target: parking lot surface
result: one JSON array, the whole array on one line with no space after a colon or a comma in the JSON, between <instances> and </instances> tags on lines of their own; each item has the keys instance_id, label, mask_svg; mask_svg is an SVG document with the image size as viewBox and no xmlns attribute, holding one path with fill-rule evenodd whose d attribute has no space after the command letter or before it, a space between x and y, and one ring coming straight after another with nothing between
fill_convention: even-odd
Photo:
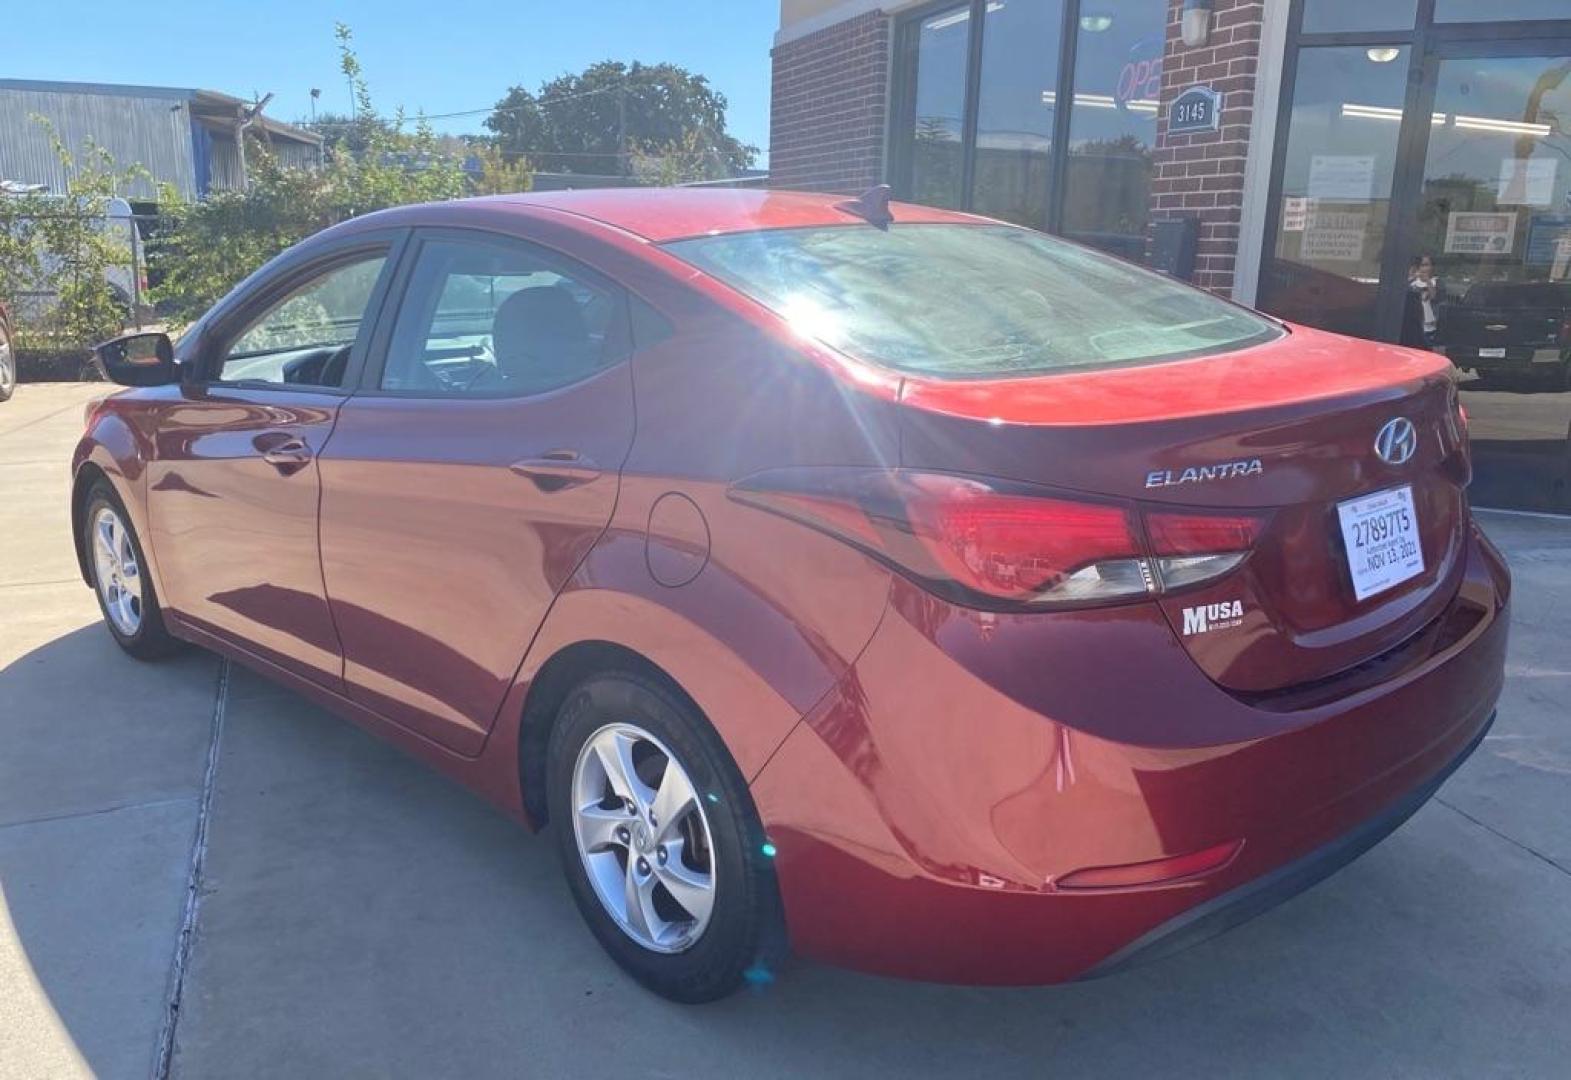
<instances>
[{"instance_id":1,"label":"parking lot surface","mask_svg":"<svg viewBox=\"0 0 1571 1080\"><path fill-rule=\"evenodd\" d=\"M890 1075L1564 1076L1571 1057L1571 570L1571 522L1482 513L1517 575L1513 638L1501 718L1481 749L1402 830L1337 876L1241 928L1170 960L1098 982L1001 991L901 983L791 961L774 982L705 1008L678 1007L646 994L619 973L579 922L546 839L526 835L467 794L301 699L200 651L151 666L122 657L77 573L68 538L68 459L86 402L104 387L24 384L0 418L0 1077L501 1076L773 1077Z\"/></svg>"}]
</instances>

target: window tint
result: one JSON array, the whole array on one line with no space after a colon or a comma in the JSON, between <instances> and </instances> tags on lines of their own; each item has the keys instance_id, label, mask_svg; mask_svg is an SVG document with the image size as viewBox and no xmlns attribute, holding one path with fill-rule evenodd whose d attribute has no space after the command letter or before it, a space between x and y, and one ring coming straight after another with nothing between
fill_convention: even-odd
<instances>
[{"instance_id":1,"label":"window tint","mask_svg":"<svg viewBox=\"0 0 1571 1080\"><path fill-rule=\"evenodd\" d=\"M697 238L669 244L670 250L776 311L805 334L858 357L900 370L941 377L996 377L1210 354L1268 340L1280 333L1272 323L1202 292L1112 258L1020 228L964 225L896 225L886 230L854 226L766 231Z\"/></svg>"},{"instance_id":2,"label":"window tint","mask_svg":"<svg viewBox=\"0 0 1571 1080\"><path fill-rule=\"evenodd\" d=\"M398 316L380 385L383 389L447 395L489 396L539 393L578 381L619 358L607 340L619 302L610 291L544 259L527 247L504 242L435 240L423 243Z\"/></svg>"},{"instance_id":3,"label":"window tint","mask_svg":"<svg viewBox=\"0 0 1571 1080\"><path fill-rule=\"evenodd\" d=\"M225 351L216 377L223 382L249 381L294 385L336 387L341 385L349 356L387 257L381 252L338 265L314 277L268 308Z\"/></svg>"}]
</instances>

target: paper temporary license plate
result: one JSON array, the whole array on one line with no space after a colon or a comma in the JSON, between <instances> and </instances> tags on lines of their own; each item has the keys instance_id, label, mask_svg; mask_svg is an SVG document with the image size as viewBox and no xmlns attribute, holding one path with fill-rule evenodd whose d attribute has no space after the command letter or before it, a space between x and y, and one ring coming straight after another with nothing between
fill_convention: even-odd
<instances>
[{"instance_id":1,"label":"paper temporary license plate","mask_svg":"<svg viewBox=\"0 0 1571 1080\"><path fill-rule=\"evenodd\" d=\"M1338 511L1355 597L1360 601L1389 589L1422 573L1424 568L1418 523L1411 487L1404 486L1338 503Z\"/></svg>"},{"instance_id":2,"label":"paper temporary license plate","mask_svg":"<svg viewBox=\"0 0 1571 1080\"><path fill-rule=\"evenodd\" d=\"M1478 349L1478 354L1480 358L1504 358L1507 350L1503 347L1487 347Z\"/></svg>"}]
</instances>

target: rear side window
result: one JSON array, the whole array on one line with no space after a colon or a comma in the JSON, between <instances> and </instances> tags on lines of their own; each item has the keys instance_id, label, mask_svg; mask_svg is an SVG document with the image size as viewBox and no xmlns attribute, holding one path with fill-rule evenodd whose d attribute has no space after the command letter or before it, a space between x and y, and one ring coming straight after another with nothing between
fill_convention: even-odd
<instances>
[{"instance_id":1,"label":"rear side window","mask_svg":"<svg viewBox=\"0 0 1571 1080\"><path fill-rule=\"evenodd\" d=\"M1019 227L908 223L883 229L860 225L738 233L682 240L666 245L672 252L777 312L803 333L852 355L901 371L940 378L1002 377L1209 355L1267 341L1281 333L1271 322L1198 290L1112 258Z\"/></svg>"},{"instance_id":2,"label":"rear side window","mask_svg":"<svg viewBox=\"0 0 1571 1080\"><path fill-rule=\"evenodd\" d=\"M559 262L548 261L527 246L501 240L442 240L422 244L393 332L380 385L382 389L442 396L519 396L545 392L581 380L620 358L612 331L620 306L614 292Z\"/></svg>"}]
</instances>

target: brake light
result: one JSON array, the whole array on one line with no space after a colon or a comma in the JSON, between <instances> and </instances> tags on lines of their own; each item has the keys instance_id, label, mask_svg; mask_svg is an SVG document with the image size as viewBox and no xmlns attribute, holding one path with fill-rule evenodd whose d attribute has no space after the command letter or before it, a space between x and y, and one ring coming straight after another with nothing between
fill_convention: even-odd
<instances>
[{"instance_id":1,"label":"brake light","mask_svg":"<svg viewBox=\"0 0 1571 1080\"><path fill-rule=\"evenodd\" d=\"M1248 515L1216 515L1147 510L1144 518L1156 575L1163 588L1172 590L1215 579L1240 564L1253 546L1263 526L1262 518Z\"/></svg>"},{"instance_id":2,"label":"brake light","mask_svg":"<svg viewBox=\"0 0 1571 1080\"><path fill-rule=\"evenodd\" d=\"M968 606L1007 610L1074 607L1133 600L1210 580L1242 563L1263 527L1263 519L1253 515L1187 514L1170 510L1146 511L1143 529L1140 510L1133 503L1065 495L1033 486L946 474L874 469L785 469L756 476L733 487L730 495L738 501L790 517L853 544L921 582L926 588Z\"/></svg>"},{"instance_id":3,"label":"brake light","mask_svg":"<svg viewBox=\"0 0 1571 1080\"><path fill-rule=\"evenodd\" d=\"M930 474L912 477L905 500L912 529L947 576L976 591L1001 598L1027 601L1057 592L1115 595L1146 590L1138 573L1105 575L1098 569L1118 560L1136 557L1141 553L1127 509L1112 505L1002 494L972 479Z\"/></svg>"},{"instance_id":4,"label":"brake light","mask_svg":"<svg viewBox=\"0 0 1571 1080\"><path fill-rule=\"evenodd\" d=\"M1217 515L1153 511L1145 513L1145 523L1153 554L1159 556L1184 556L1245 551L1252 547L1259 534L1262 522L1258 517L1242 515Z\"/></svg>"}]
</instances>

